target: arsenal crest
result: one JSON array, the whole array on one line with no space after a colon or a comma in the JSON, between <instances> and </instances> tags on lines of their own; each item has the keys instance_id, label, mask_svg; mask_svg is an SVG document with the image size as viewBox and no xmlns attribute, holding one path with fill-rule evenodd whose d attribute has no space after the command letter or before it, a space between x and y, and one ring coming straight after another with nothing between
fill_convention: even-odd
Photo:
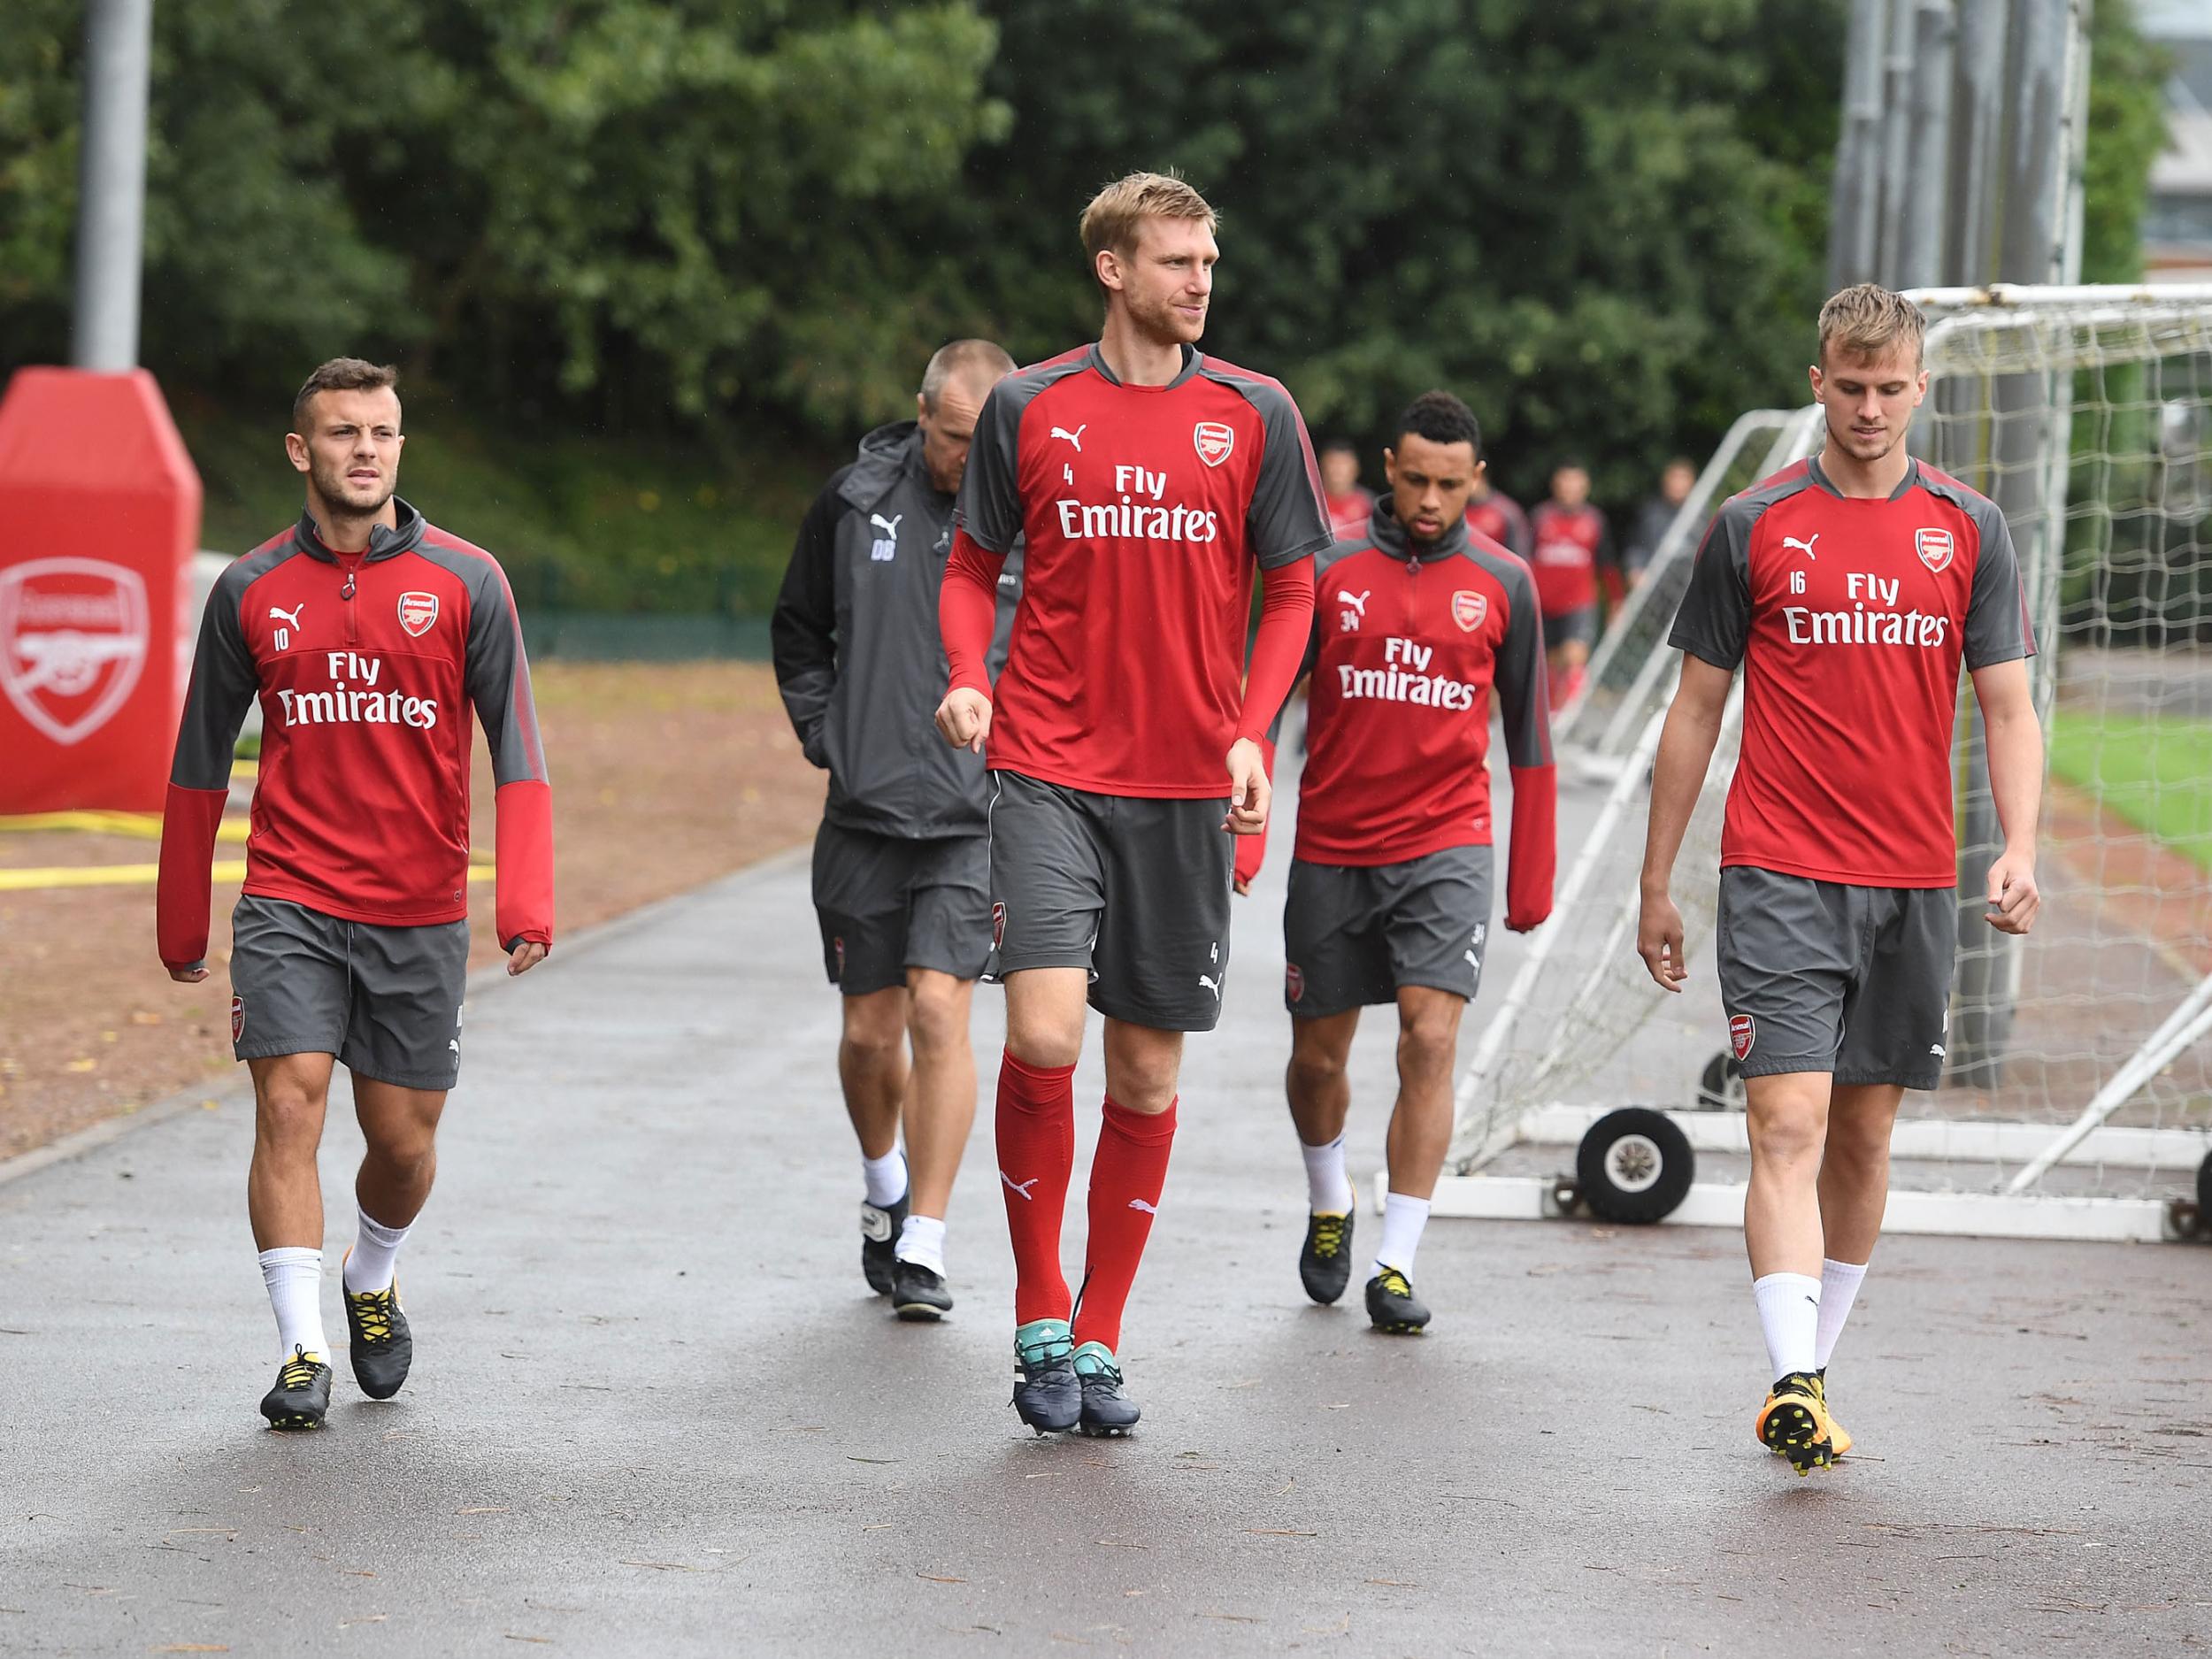
<instances>
[{"instance_id":1,"label":"arsenal crest","mask_svg":"<svg viewBox=\"0 0 2212 1659\"><path fill-rule=\"evenodd\" d=\"M1451 612L1454 620L1464 632L1479 629L1487 616L1487 596L1473 590L1460 590L1452 595Z\"/></svg>"},{"instance_id":2,"label":"arsenal crest","mask_svg":"<svg viewBox=\"0 0 2212 1659\"><path fill-rule=\"evenodd\" d=\"M1921 528L1915 532L1916 549L1922 562L1932 572L1939 573L1948 567L1954 556L1954 539L1950 530L1939 528Z\"/></svg>"},{"instance_id":3,"label":"arsenal crest","mask_svg":"<svg viewBox=\"0 0 2212 1659\"><path fill-rule=\"evenodd\" d=\"M1755 1026L1752 1016L1739 1014L1729 1018L1729 1033L1732 1050L1739 1063L1745 1060L1752 1049L1755 1038Z\"/></svg>"},{"instance_id":4,"label":"arsenal crest","mask_svg":"<svg viewBox=\"0 0 2212 1659\"><path fill-rule=\"evenodd\" d=\"M833 978L840 983L844 976L846 958L845 943L841 936L834 936L832 941L834 962L834 972Z\"/></svg>"},{"instance_id":5,"label":"arsenal crest","mask_svg":"<svg viewBox=\"0 0 2212 1659\"><path fill-rule=\"evenodd\" d=\"M992 909L993 948L996 949L1002 947L1007 915L1007 907L1003 902L995 902Z\"/></svg>"},{"instance_id":6,"label":"arsenal crest","mask_svg":"<svg viewBox=\"0 0 2212 1659\"><path fill-rule=\"evenodd\" d=\"M1208 467L1217 467L1228 458L1233 448L1234 429L1225 422L1200 421L1194 427L1194 440L1196 454Z\"/></svg>"},{"instance_id":7,"label":"arsenal crest","mask_svg":"<svg viewBox=\"0 0 2212 1659\"><path fill-rule=\"evenodd\" d=\"M403 630L411 637L419 638L435 624L439 610L439 600L436 595L411 591L401 595L398 603L398 618Z\"/></svg>"},{"instance_id":8,"label":"arsenal crest","mask_svg":"<svg viewBox=\"0 0 2212 1659\"><path fill-rule=\"evenodd\" d=\"M62 557L32 560L0 570L0 689L27 722L59 745L74 745L104 726L128 700L143 670L150 638L144 578L128 567L90 557Z\"/></svg>"},{"instance_id":9,"label":"arsenal crest","mask_svg":"<svg viewBox=\"0 0 2212 1659\"><path fill-rule=\"evenodd\" d=\"M1302 1000L1304 986L1302 971L1296 964L1290 964L1286 966L1286 990L1288 1000L1295 1002Z\"/></svg>"},{"instance_id":10,"label":"arsenal crest","mask_svg":"<svg viewBox=\"0 0 2212 1659\"><path fill-rule=\"evenodd\" d=\"M242 995L234 994L231 1001L231 1026L234 1042L242 1041L245 1023L244 1001Z\"/></svg>"}]
</instances>

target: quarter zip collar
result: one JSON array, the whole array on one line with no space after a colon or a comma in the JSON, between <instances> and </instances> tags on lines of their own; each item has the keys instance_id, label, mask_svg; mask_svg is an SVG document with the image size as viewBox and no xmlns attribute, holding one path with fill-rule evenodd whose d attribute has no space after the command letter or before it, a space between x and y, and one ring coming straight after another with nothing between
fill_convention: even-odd
<instances>
[{"instance_id":1,"label":"quarter zip collar","mask_svg":"<svg viewBox=\"0 0 2212 1659\"><path fill-rule=\"evenodd\" d=\"M1417 543L1394 517L1394 501L1387 493L1376 496L1371 518L1370 539L1378 549L1394 558L1422 564L1434 562L1464 551L1468 544L1467 531L1463 517L1448 526L1443 535L1432 543Z\"/></svg>"},{"instance_id":2,"label":"quarter zip collar","mask_svg":"<svg viewBox=\"0 0 2212 1659\"><path fill-rule=\"evenodd\" d=\"M421 514L403 499L394 497L397 524L394 526L373 526L366 553L342 556L364 563L381 561L414 549L421 541L427 524ZM342 557L322 541L319 526L310 513L303 512L294 532L294 544L300 551L326 563L337 564Z\"/></svg>"},{"instance_id":3,"label":"quarter zip collar","mask_svg":"<svg viewBox=\"0 0 2212 1659\"><path fill-rule=\"evenodd\" d=\"M1180 347L1183 357L1183 366L1173 379L1164 386L1125 387L1108 364L1099 342L1093 342L1087 349L1087 364L1110 384L1118 388L1148 393L1171 390L1186 383L1197 373L1203 361L1203 356L1195 348L1187 344Z\"/></svg>"},{"instance_id":4,"label":"quarter zip collar","mask_svg":"<svg viewBox=\"0 0 2212 1659\"><path fill-rule=\"evenodd\" d=\"M1807 460L1809 474L1815 485L1836 499L1848 501L1871 501L1878 499L1893 502L1901 499L1920 483L1920 463L1916 457L1910 460L1904 475L1896 488L1886 498L1847 497L1829 477L1822 465L1818 455L1815 454Z\"/></svg>"}]
</instances>

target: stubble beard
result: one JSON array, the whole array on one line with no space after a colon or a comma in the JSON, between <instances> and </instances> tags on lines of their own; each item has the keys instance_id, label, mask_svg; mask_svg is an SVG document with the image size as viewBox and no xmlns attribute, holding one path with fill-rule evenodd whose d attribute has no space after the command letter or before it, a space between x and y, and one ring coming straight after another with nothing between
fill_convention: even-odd
<instances>
[{"instance_id":1,"label":"stubble beard","mask_svg":"<svg viewBox=\"0 0 2212 1659\"><path fill-rule=\"evenodd\" d=\"M371 518L380 512L396 493L396 484L384 484L381 492L365 503L357 500L343 468L331 472L318 463L311 470L311 476L318 494L333 515L357 520Z\"/></svg>"}]
</instances>

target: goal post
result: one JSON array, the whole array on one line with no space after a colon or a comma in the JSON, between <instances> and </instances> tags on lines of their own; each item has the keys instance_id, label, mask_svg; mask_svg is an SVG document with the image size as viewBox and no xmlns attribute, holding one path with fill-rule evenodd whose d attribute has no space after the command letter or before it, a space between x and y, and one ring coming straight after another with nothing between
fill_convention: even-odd
<instances>
[{"instance_id":1,"label":"goal post","mask_svg":"<svg viewBox=\"0 0 2212 1659\"><path fill-rule=\"evenodd\" d=\"M2197 1180L2212 1152L2212 287L1922 290L1931 391L1914 424L1915 452L1996 500L2011 527L2039 644L2031 675L2047 738L2048 779L2038 841L2043 916L2025 940L1998 935L1982 921L1978 888L1995 836L1970 690L1963 696L1954 762L1960 803L1962 946L1953 988L1951 1069L1939 1089L1908 1094L1893 1143L1892 1228L2001 1236L2157 1239L2195 1231ZM1655 987L1633 950L1649 770L1679 661L1664 641L1703 528L1717 502L1815 447L1818 412L1754 411L1737 422L1594 659L1591 691L1561 718L1561 754L1603 785L1592 829L1567 858L1556 907L1485 1025L1460 1085L1453 1153L1434 1214L1556 1214L1583 1200L1575 1146L1596 1119L1624 1106L1653 1109L1694 1152L1699 1179L1671 1210L1675 1220L1740 1219L1748 1149L1711 953L1721 821L1740 733L1740 682L1673 874L1692 976L1680 996ZM1602 1179L1648 1179L1647 1144Z\"/></svg>"}]
</instances>

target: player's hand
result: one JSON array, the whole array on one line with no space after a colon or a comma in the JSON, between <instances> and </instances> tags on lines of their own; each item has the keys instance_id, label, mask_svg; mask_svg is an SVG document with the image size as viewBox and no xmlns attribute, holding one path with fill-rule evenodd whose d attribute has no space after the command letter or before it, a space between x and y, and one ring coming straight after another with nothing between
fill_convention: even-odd
<instances>
[{"instance_id":1,"label":"player's hand","mask_svg":"<svg viewBox=\"0 0 2212 1659\"><path fill-rule=\"evenodd\" d=\"M1669 895L1647 894L1642 899L1638 932L1638 952L1655 982L1663 989L1678 994L1687 975L1684 959L1684 928L1678 909Z\"/></svg>"},{"instance_id":2,"label":"player's hand","mask_svg":"<svg viewBox=\"0 0 2212 1659\"><path fill-rule=\"evenodd\" d=\"M987 695L972 688L956 687L941 701L935 716L936 727L950 744L982 754L992 718L992 703Z\"/></svg>"},{"instance_id":3,"label":"player's hand","mask_svg":"<svg viewBox=\"0 0 2212 1659\"><path fill-rule=\"evenodd\" d=\"M1233 893L1238 896L1248 896L1252 890L1250 879L1240 874L1233 878Z\"/></svg>"},{"instance_id":4,"label":"player's hand","mask_svg":"<svg viewBox=\"0 0 2212 1659\"><path fill-rule=\"evenodd\" d=\"M1264 830L1271 801L1271 789L1260 745L1250 738L1240 738L1232 745L1225 760L1232 787L1230 810L1221 826L1235 835L1256 835Z\"/></svg>"},{"instance_id":5,"label":"player's hand","mask_svg":"<svg viewBox=\"0 0 2212 1659\"><path fill-rule=\"evenodd\" d=\"M546 945L533 941L524 941L517 942L510 956L507 971L511 977L522 974L546 959L549 950Z\"/></svg>"},{"instance_id":6,"label":"player's hand","mask_svg":"<svg viewBox=\"0 0 2212 1659\"><path fill-rule=\"evenodd\" d=\"M2034 875L2032 856L2007 854L1992 864L1986 879L1987 923L2001 932L2019 936L2029 932L2039 910L2040 896Z\"/></svg>"},{"instance_id":7,"label":"player's hand","mask_svg":"<svg viewBox=\"0 0 2212 1659\"><path fill-rule=\"evenodd\" d=\"M1548 910L1541 914L1532 917L1515 913L1509 908L1504 922L1508 931L1517 933L1525 933L1532 932L1548 919L1551 911Z\"/></svg>"},{"instance_id":8,"label":"player's hand","mask_svg":"<svg viewBox=\"0 0 2212 1659\"><path fill-rule=\"evenodd\" d=\"M173 981L187 984L196 984L206 980L210 976L210 972L204 962L185 967L168 967L167 972Z\"/></svg>"}]
</instances>

